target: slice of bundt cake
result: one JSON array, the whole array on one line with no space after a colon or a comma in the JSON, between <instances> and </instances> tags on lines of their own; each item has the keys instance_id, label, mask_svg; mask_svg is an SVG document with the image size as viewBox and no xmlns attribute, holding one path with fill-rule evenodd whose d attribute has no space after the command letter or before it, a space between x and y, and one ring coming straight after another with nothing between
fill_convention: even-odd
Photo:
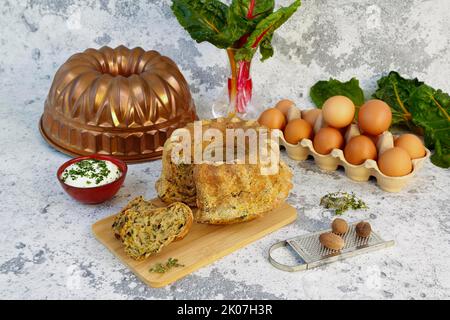
<instances>
[{"instance_id":1,"label":"slice of bundt cake","mask_svg":"<svg viewBox=\"0 0 450 320\"><path fill-rule=\"evenodd\" d=\"M147 201L141 196L139 196L129 202L116 216L112 226L116 239L120 239L120 231L128 220L128 215L125 213L129 210L140 212L144 212L146 210L151 210L157 207L151 201Z\"/></svg>"},{"instance_id":2,"label":"slice of bundt cake","mask_svg":"<svg viewBox=\"0 0 450 320\"><path fill-rule=\"evenodd\" d=\"M153 254L160 252L162 248L173 242L171 241L182 239L189 231L193 221L193 217L191 209L185 204L178 202L173 203L166 207L158 207L149 201L145 201L142 197L138 197L130 202L117 216L113 224L113 230L117 238L121 240L127 255L136 260L141 260Z\"/></svg>"}]
</instances>

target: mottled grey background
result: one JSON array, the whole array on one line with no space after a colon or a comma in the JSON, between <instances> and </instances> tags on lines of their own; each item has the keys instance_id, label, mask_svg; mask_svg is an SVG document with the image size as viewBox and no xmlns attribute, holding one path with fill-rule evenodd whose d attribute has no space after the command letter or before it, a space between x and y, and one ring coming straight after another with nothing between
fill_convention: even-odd
<instances>
[{"instance_id":1,"label":"mottled grey background","mask_svg":"<svg viewBox=\"0 0 450 320\"><path fill-rule=\"evenodd\" d=\"M308 88L318 80L333 76L344 80L356 75L361 80L365 89L370 91L381 74L395 69L408 76L417 76L434 86L449 91L450 0L417 0L381 1L324 0L310 1L306 0L296 15L275 34L274 41L276 56L264 63L256 62L253 69L256 93L263 97L268 104L280 98L289 97L296 100L301 104L309 104L307 100L300 99L302 88ZM72 54L90 47L126 45L131 47L140 46L146 49L155 49L173 58L178 64L188 79L201 113L207 113L209 105L222 89L227 72L225 53L206 43L196 44L178 24L170 10L170 1L163 0L117 1L104 0L96 1L55 0L15 1L1 0L0 4L1 16L1 55L0 70L4 84L2 90L20 90L31 87L35 77L43 78L39 98L44 96L56 69ZM11 73L24 75L32 73L34 77L22 76L22 87L17 85ZM288 4L290 0L283 0L279 4Z\"/></svg>"},{"instance_id":2,"label":"mottled grey background","mask_svg":"<svg viewBox=\"0 0 450 320\"><path fill-rule=\"evenodd\" d=\"M76 203L63 193L54 177L56 168L68 158L48 147L38 134L37 125L52 78L58 67L72 54L90 47L126 45L158 50L176 60L189 82L200 114L208 117L211 104L222 91L227 73L225 53L208 44L196 44L176 22L166 0L115 1L111 0L56 0L16 1L0 0L0 298L306 298L390 298L413 299L450 297L450 254L449 171L436 168L428 162L411 184L398 194L384 193L373 182L362 184L351 182L339 171L332 174L321 173L310 161L299 163L286 159L294 174L295 187L288 201L300 212L297 222L223 259L164 289L149 289L137 279L93 238L89 227L93 222L116 211L133 196L143 194L148 198L156 196L153 185L161 170L160 161L132 166L124 187L112 201L98 206L84 206ZM444 0L362 0L306 0L295 16L278 31L274 38L275 57L263 63L257 61L252 65L255 91L267 107L280 98L292 98L302 107L310 107L306 89L317 81L331 76L344 80L356 75L369 95L375 87L374 81L393 68L407 76L416 76L435 87L450 92L450 0ZM354 191L368 202L370 210L363 212L350 212L346 216L349 220L368 219L387 239L396 239L397 247L306 272L289 274L273 269L266 260L267 248L276 241L326 227L333 217L318 206L320 196L339 189Z\"/></svg>"}]
</instances>

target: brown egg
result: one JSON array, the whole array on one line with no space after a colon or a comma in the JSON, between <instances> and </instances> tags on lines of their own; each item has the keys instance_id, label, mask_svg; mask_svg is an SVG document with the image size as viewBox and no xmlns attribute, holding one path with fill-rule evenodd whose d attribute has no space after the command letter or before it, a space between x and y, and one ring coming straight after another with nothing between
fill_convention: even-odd
<instances>
[{"instance_id":1,"label":"brown egg","mask_svg":"<svg viewBox=\"0 0 450 320\"><path fill-rule=\"evenodd\" d=\"M287 122L289 122L295 119L297 119L301 118L301 113L300 109L295 106L293 106L288 109L286 117Z\"/></svg>"},{"instance_id":2,"label":"brown egg","mask_svg":"<svg viewBox=\"0 0 450 320\"><path fill-rule=\"evenodd\" d=\"M412 171L412 164L411 159L407 151L403 149L398 147L394 147L385 151L379 156L378 163L379 168L382 173L388 176L397 177L404 176L408 174Z\"/></svg>"},{"instance_id":3,"label":"brown egg","mask_svg":"<svg viewBox=\"0 0 450 320\"><path fill-rule=\"evenodd\" d=\"M282 99L284 100L280 100L275 106L275 108L279 110L286 116L287 116L287 113L290 108L296 104L292 101L288 99Z\"/></svg>"},{"instance_id":4,"label":"brown egg","mask_svg":"<svg viewBox=\"0 0 450 320\"><path fill-rule=\"evenodd\" d=\"M358 123L361 130L365 133L376 136L380 134L389 129L392 119L392 113L390 108L388 104L383 101L374 99L366 102L360 109L358 115Z\"/></svg>"},{"instance_id":5,"label":"brown egg","mask_svg":"<svg viewBox=\"0 0 450 320\"><path fill-rule=\"evenodd\" d=\"M329 154L334 148L339 149L343 147L344 141L343 137L339 130L331 127L326 127L320 129L316 134L314 138L313 145L316 152L323 155Z\"/></svg>"},{"instance_id":6,"label":"brown egg","mask_svg":"<svg viewBox=\"0 0 450 320\"><path fill-rule=\"evenodd\" d=\"M324 120L329 125L335 128L343 128L351 124L354 118L355 114L355 107L352 101L348 98L344 96L335 96L326 100L322 107Z\"/></svg>"},{"instance_id":7,"label":"brown egg","mask_svg":"<svg viewBox=\"0 0 450 320\"><path fill-rule=\"evenodd\" d=\"M364 134L366 136L371 139L374 144L377 145L378 141L380 137L379 135L375 136L374 135Z\"/></svg>"},{"instance_id":8,"label":"brown egg","mask_svg":"<svg viewBox=\"0 0 450 320\"><path fill-rule=\"evenodd\" d=\"M296 144L300 141L305 138L310 138L311 136L312 130L312 126L306 121L302 119L294 119L287 124L284 131L284 137L287 142L292 144Z\"/></svg>"},{"instance_id":9,"label":"brown egg","mask_svg":"<svg viewBox=\"0 0 450 320\"><path fill-rule=\"evenodd\" d=\"M344 152L345 159L351 164L355 165L359 165L363 163L368 159L376 160L377 155L377 151L376 146L370 138L363 135L352 137L345 147Z\"/></svg>"},{"instance_id":10,"label":"brown egg","mask_svg":"<svg viewBox=\"0 0 450 320\"><path fill-rule=\"evenodd\" d=\"M302 118L308 122L313 128L314 126L317 118L322 112L322 110L320 109L309 109L311 110L306 110L302 111Z\"/></svg>"},{"instance_id":11,"label":"brown egg","mask_svg":"<svg viewBox=\"0 0 450 320\"><path fill-rule=\"evenodd\" d=\"M394 140L394 146L399 147L407 151L411 158L414 159L420 158L424 157L426 153L425 148L420 138L413 134L404 134Z\"/></svg>"},{"instance_id":12,"label":"brown egg","mask_svg":"<svg viewBox=\"0 0 450 320\"><path fill-rule=\"evenodd\" d=\"M281 111L277 109L273 108L268 108L270 109L265 110L260 116L258 120L259 124L268 128L273 129L278 129L283 130L286 124L286 120L285 117Z\"/></svg>"}]
</instances>

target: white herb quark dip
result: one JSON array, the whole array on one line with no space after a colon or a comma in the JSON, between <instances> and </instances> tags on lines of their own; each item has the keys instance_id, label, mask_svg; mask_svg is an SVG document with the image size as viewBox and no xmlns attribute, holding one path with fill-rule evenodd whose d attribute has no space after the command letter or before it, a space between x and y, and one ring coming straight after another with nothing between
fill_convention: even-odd
<instances>
[{"instance_id":1,"label":"white herb quark dip","mask_svg":"<svg viewBox=\"0 0 450 320\"><path fill-rule=\"evenodd\" d=\"M114 181L121 177L122 173L116 165L110 161L104 160L91 159L87 160L82 160L68 166L63 172L60 177L64 183L70 186L81 188L90 188L105 185Z\"/></svg>"}]
</instances>

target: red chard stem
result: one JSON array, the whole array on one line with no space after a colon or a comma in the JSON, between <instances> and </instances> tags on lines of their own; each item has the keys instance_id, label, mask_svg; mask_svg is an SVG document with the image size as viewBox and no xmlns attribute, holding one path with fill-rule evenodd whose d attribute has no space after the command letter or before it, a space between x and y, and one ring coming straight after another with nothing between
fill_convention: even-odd
<instances>
[{"instance_id":1,"label":"red chard stem","mask_svg":"<svg viewBox=\"0 0 450 320\"><path fill-rule=\"evenodd\" d=\"M249 6L247 14L247 19L251 19L255 18L253 16L253 12L255 5L256 0L251 0L249 4Z\"/></svg>"},{"instance_id":2,"label":"red chard stem","mask_svg":"<svg viewBox=\"0 0 450 320\"><path fill-rule=\"evenodd\" d=\"M260 42L263 38L269 31L272 28L270 27L265 30L264 30L262 34L258 36L254 43L253 42L252 48L256 48L259 44Z\"/></svg>"}]
</instances>

